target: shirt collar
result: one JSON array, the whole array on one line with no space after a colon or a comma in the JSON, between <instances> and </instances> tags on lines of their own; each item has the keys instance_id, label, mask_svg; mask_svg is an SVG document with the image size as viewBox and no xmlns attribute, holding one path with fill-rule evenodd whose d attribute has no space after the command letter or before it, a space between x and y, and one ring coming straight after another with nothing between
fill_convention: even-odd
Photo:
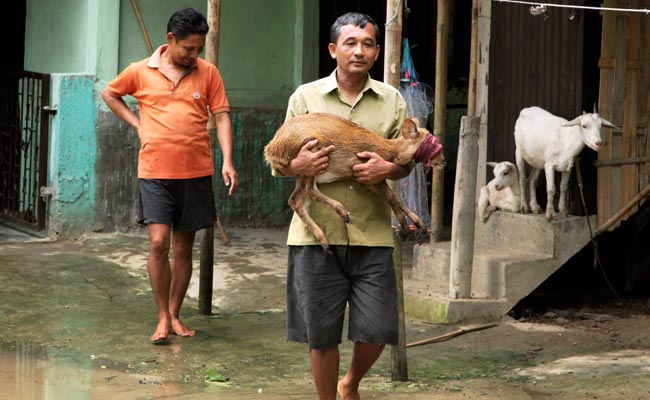
<instances>
[{"instance_id":1,"label":"shirt collar","mask_svg":"<svg viewBox=\"0 0 650 400\"><path fill-rule=\"evenodd\" d=\"M163 53L168 49L169 45L165 44L158 47L150 57L148 62L147 65L149 67L158 69L160 67L161 63L161 59L162 53ZM196 68L197 66L197 62L195 61L191 68Z\"/></svg>"},{"instance_id":2,"label":"shirt collar","mask_svg":"<svg viewBox=\"0 0 650 400\"><path fill-rule=\"evenodd\" d=\"M336 68L329 76L325 78L323 88L322 86L321 93L326 94L338 89L338 84L336 78ZM362 93L364 93L369 90L373 91L376 95L381 96L382 94L378 86L377 82L372 79L369 74L368 74Z\"/></svg>"}]
</instances>

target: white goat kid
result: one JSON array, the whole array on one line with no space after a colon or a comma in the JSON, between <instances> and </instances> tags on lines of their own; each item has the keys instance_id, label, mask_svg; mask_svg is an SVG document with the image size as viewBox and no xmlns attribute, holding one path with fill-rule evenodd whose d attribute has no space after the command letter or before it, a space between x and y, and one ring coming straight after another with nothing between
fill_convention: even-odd
<instances>
[{"instance_id":1,"label":"white goat kid","mask_svg":"<svg viewBox=\"0 0 650 400\"><path fill-rule=\"evenodd\" d=\"M555 186L554 172L558 171L562 173L560 188L559 213L561 217L567 217L567 192L570 174L575 158L586 145L595 151L599 151L603 144L600 132L601 127L617 127L610 122L599 117L597 113L590 114L586 113L570 121L552 114L545 110L538 107L530 107L522 110L516 122L514 131L516 150L516 161L519 171L519 175L522 213L532 212L537 213L542 212L536 197L536 187L541 169L545 171L547 194L546 217L551 221L556 215L554 206ZM525 167L526 163L532 167L527 189ZM530 199L530 204L525 200L528 192Z\"/></svg>"},{"instance_id":2,"label":"white goat kid","mask_svg":"<svg viewBox=\"0 0 650 400\"><path fill-rule=\"evenodd\" d=\"M486 164L493 167L494 178L486 185L481 188L478 201L478 215L484 223L492 213L498 210L516 213L520 211L520 200L519 175L516 166L510 162L505 161L500 163L490 162Z\"/></svg>"}]
</instances>

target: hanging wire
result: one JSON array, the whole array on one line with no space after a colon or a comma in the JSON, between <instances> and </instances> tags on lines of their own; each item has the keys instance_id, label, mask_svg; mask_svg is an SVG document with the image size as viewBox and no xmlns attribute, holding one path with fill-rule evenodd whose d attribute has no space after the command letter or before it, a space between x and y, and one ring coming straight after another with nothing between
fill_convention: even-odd
<instances>
[{"instance_id":1,"label":"hanging wire","mask_svg":"<svg viewBox=\"0 0 650 400\"><path fill-rule=\"evenodd\" d=\"M385 27L389 27L392 24L396 17L397 18L400 7L401 1L403 0L399 0L395 9L395 11L394 13L389 20L385 23Z\"/></svg>"},{"instance_id":2,"label":"hanging wire","mask_svg":"<svg viewBox=\"0 0 650 400\"><path fill-rule=\"evenodd\" d=\"M607 276L606 272L602 263L598 249L598 242L591 225L584 195L583 187L583 183L579 158L578 157L574 163L576 168L576 172L581 200L590 234L590 237L594 251L593 268L599 267L601 273L606 283L611 291L618 300L623 299L614 288Z\"/></svg>"},{"instance_id":3,"label":"hanging wire","mask_svg":"<svg viewBox=\"0 0 650 400\"><path fill-rule=\"evenodd\" d=\"M535 7L535 10L542 10L546 11L546 7L566 8L577 9L584 9L604 11L621 12L637 12L646 14L650 14L650 9L619 8L609 7L596 7L592 6L572 5L550 3L540 2L536 2L517 0L492 0L496 2L507 3L530 5Z\"/></svg>"}]
</instances>

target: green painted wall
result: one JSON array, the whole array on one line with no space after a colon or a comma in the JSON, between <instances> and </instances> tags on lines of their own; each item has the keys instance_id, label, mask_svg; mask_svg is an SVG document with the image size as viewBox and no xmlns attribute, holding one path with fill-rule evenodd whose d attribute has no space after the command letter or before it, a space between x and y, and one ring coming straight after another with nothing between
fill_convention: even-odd
<instances>
[{"instance_id":1,"label":"green painted wall","mask_svg":"<svg viewBox=\"0 0 650 400\"><path fill-rule=\"evenodd\" d=\"M100 95L106 84L130 63L149 56L142 30L129 0L27 0L25 69L53 74L51 104L60 110L51 120L49 182L56 192L49 202L48 232L53 235L72 236L91 230L122 230L134 225L137 180L135 173L139 143L133 130L115 118L101 100ZM283 120L288 97L299 84L317 78L318 56L318 0L223 0L221 22L220 67L231 104L236 147L236 166L243 182L234 198L225 198L218 189L216 196L221 219L230 225L264 226L285 224L290 214L285 202L293 186L293 181L272 178L262 158L263 147ZM153 47L164 43L168 18L174 10L189 6L207 12L207 0L137 0ZM219 155L215 161L219 171L221 162Z\"/></svg>"},{"instance_id":2,"label":"green painted wall","mask_svg":"<svg viewBox=\"0 0 650 400\"><path fill-rule=\"evenodd\" d=\"M95 121L97 110L93 95L94 80L92 75L80 75L52 74L52 99L57 99L52 105L57 108L57 114L51 118L49 179L55 190L50 206L50 217L49 226L51 235L70 236L86 230L93 229L95 224L95 172L94 168L96 156Z\"/></svg>"},{"instance_id":3,"label":"green painted wall","mask_svg":"<svg viewBox=\"0 0 650 400\"><path fill-rule=\"evenodd\" d=\"M272 109L285 109L289 95L302 82L316 78L317 68L318 0L224 0L222 4L219 65L231 105L237 107ZM138 5L153 48L166 43L166 26L169 18L176 9L188 6L194 7L206 14L208 1L203 0L181 1L139 0ZM120 2L118 70L122 70L132 62L148 57L149 53L143 33L130 1Z\"/></svg>"},{"instance_id":4,"label":"green painted wall","mask_svg":"<svg viewBox=\"0 0 650 400\"><path fill-rule=\"evenodd\" d=\"M37 72L50 73L48 72L69 73L88 72L86 62L88 26L89 1L59 0L55 1L41 0L27 0L25 47L25 69Z\"/></svg>"}]
</instances>

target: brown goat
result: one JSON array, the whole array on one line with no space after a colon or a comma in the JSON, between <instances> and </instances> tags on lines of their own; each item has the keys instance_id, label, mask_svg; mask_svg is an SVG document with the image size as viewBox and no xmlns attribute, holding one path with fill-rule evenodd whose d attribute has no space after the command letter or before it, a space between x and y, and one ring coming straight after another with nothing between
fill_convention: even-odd
<instances>
[{"instance_id":1,"label":"brown goat","mask_svg":"<svg viewBox=\"0 0 650 400\"><path fill-rule=\"evenodd\" d=\"M364 163L356 154L365 151L374 152L385 160L404 167L415 159L440 168L444 167L444 158L440 146L426 129L419 129L413 120L405 120L402 127L402 137L394 139L386 139L348 120L331 114L319 113L311 113L289 119L279 128L274 137L265 147L264 154L267 162L271 168L277 171L287 168L307 142L316 139L319 143L311 150L314 151L333 145L336 147L328 154L329 159L328 166L324 173L316 177L304 176L296 176L296 186L288 201L289 205L303 221L321 244L324 249L328 249L329 243L323 231L310 216L305 207L305 195L332 208L346 223L350 223L349 213L341 203L321 193L317 188L316 180L323 183L349 179L354 181L353 165ZM404 214L412 221L421 232L426 232L427 228L419 217L406 207L398 194L389 188L385 180L378 184L367 186L373 191L387 200L404 230L409 230ZM424 142L428 143L427 148L418 150Z\"/></svg>"}]
</instances>

